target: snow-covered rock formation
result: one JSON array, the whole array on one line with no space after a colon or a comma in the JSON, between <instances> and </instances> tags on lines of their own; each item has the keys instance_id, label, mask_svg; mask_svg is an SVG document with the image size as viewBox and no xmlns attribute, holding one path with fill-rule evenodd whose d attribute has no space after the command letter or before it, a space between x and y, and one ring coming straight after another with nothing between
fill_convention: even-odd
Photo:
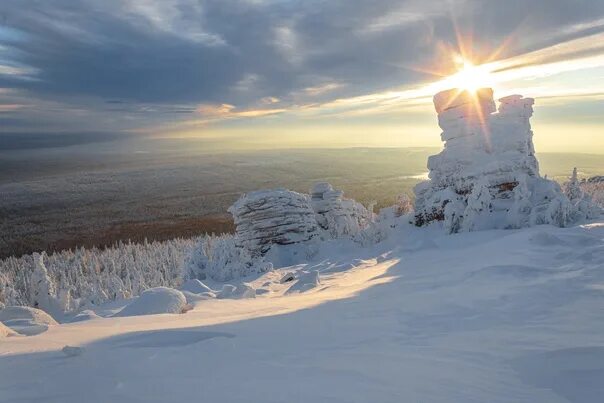
<instances>
[{"instance_id":1,"label":"snow-covered rock formation","mask_svg":"<svg viewBox=\"0 0 604 403\"><path fill-rule=\"evenodd\" d=\"M266 253L272 245L287 245L307 241L318 235L318 227L314 212L311 205L309 196L284 189L255 191L245 194L231 206L228 210L233 216L236 227L235 241L237 246L247 249L255 256L260 256Z\"/></svg>"},{"instance_id":2,"label":"snow-covered rock formation","mask_svg":"<svg viewBox=\"0 0 604 403\"><path fill-rule=\"evenodd\" d=\"M311 190L311 199L312 207L316 214L316 219L320 228L328 232L332 238L354 237L371 223L372 219L372 213L361 204L351 199L344 198L344 192L340 190L335 190L329 183L323 182L315 184Z\"/></svg>"},{"instance_id":3,"label":"snow-covered rock formation","mask_svg":"<svg viewBox=\"0 0 604 403\"><path fill-rule=\"evenodd\" d=\"M573 220L573 207L557 183L541 177L532 139L533 135L529 120L533 112L533 99L515 95L500 99L497 111L492 89L482 89L474 93L457 90L444 91L434 96L434 103L440 126L443 130L441 137L444 142L443 152L428 159L429 180L416 186L416 224L420 226L436 221L444 221L445 228L450 232L468 231L495 228L516 228L539 224L552 224L564 227Z\"/></svg>"}]
</instances>

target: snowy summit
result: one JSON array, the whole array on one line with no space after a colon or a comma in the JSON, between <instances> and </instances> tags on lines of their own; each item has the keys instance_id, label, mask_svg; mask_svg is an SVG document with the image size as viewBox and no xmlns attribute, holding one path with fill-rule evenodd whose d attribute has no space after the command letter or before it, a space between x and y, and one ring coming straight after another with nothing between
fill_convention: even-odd
<instances>
[{"instance_id":1,"label":"snowy summit","mask_svg":"<svg viewBox=\"0 0 604 403\"><path fill-rule=\"evenodd\" d=\"M179 401L248 402L505 402L582 403L599 402L604 394L604 221L598 197L586 194L576 169L564 187L540 175L530 123L534 100L516 95L502 98L496 106L490 88L473 93L451 89L433 97L445 149L428 160L429 179L415 187L415 205L403 194L396 205L375 213L325 182L316 183L306 194L279 188L244 193L229 210L236 226L235 233L145 245L121 244L113 248L31 255L0 262L0 402L156 402Z\"/></svg>"}]
</instances>

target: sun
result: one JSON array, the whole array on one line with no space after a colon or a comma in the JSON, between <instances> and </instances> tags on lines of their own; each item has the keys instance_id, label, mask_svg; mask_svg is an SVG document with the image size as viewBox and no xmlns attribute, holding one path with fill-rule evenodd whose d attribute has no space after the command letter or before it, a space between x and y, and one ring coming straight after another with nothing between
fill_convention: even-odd
<instances>
[{"instance_id":1,"label":"sun","mask_svg":"<svg viewBox=\"0 0 604 403\"><path fill-rule=\"evenodd\" d=\"M467 91L474 94L478 89L493 86L494 81L490 73L488 66L484 65L475 65L470 61L458 55L453 58L458 67L458 71L446 80L450 88L456 88Z\"/></svg>"}]
</instances>

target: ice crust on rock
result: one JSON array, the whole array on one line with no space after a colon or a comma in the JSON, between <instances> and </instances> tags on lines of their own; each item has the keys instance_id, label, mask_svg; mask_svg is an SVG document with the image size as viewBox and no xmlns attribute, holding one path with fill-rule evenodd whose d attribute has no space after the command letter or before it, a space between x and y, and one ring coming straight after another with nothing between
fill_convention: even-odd
<instances>
[{"instance_id":1,"label":"ice crust on rock","mask_svg":"<svg viewBox=\"0 0 604 403\"><path fill-rule=\"evenodd\" d=\"M172 313L177 314L184 313L187 308L187 302L184 294L180 291L175 289L164 287L157 287L146 290L138 297L120 311L113 316L118 317Z\"/></svg>"},{"instance_id":2,"label":"ice crust on rock","mask_svg":"<svg viewBox=\"0 0 604 403\"><path fill-rule=\"evenodd\" d=\"M318 235L318 225L310 201L310 196L285 189L276 189L274 190L263 190L246 193L230 207L229 211L233 216L236 227L236 234L235 241L237 246L247 249L255 256L264 255L272 245L286 245L298 243L310 240Z\"/></svg>"},{"instance_id":3,"label":"ice crust on rock","mask_svg":"<svg viewBox=\"0 0 604 403\"><path fill-rule=\"evenodd\" d=\"M372 219L372 213L361 204L351 199L344 198L344 192L340 190L335 190L332 185L326 182L320 182L315 184L311 190L311 199L312 207L316 214L316 220L320 228L328 232L332 238L352 237L356 236L359 232L368 227Z\"/></svg>"},{"instance_id":4,"label":"ice crust on rock","mask_svg":"<svg viewBox=\"0 0 604 403\"><path fill-rule=\"evenodd\" d=\"M573 207L557 183L541 177L533 143L533 134L529 120L532 115L534 100L517 95L501 98L496 111L492 89L481 89L474 94L466 91L450 90L435 95L434 102L439 124L443 130L441 137L444 142L444 150L428 159L429 180L421 183L414 189L416 197L415 216L416 225L422 226L435 221L443 221L448 232L455 232L499 228L517 228L540 224L550 224L565 226L573 221Z\"/></svg>"}]
</instances>

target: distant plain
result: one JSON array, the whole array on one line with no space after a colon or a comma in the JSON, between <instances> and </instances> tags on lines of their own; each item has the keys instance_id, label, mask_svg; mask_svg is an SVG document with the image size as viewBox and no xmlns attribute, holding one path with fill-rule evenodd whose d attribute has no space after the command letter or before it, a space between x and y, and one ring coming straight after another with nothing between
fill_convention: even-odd
<instances>
[{"instance_id":1,"label":"distant plain","mask_svg":"<svg viewBox=\"0 0 604 403\"><path fill-rule=\"evenodd\" d=\"M439 152L439 148L353 148L233 149L232 144L227 148L210 139L142 139L136 136L116 137L99 134L82 137L45 137L43 142L35 137L0 136L0 258L43 250L50 251L85 246L107 246L119 241L151 239L156 240L233 231L232 221L226 210L242 193L256 189L283 187L306 193L316 181L328 181L351 197L366 205L376 201L376 209L393 204L398 194L405 193L412 196L412 187L426 176L426 157ZM604 156L598 154L542 153L538 155L541 166L541 173L563 182L575 165L583 178L604 173Z\"/></svg>"}]
</instances>

